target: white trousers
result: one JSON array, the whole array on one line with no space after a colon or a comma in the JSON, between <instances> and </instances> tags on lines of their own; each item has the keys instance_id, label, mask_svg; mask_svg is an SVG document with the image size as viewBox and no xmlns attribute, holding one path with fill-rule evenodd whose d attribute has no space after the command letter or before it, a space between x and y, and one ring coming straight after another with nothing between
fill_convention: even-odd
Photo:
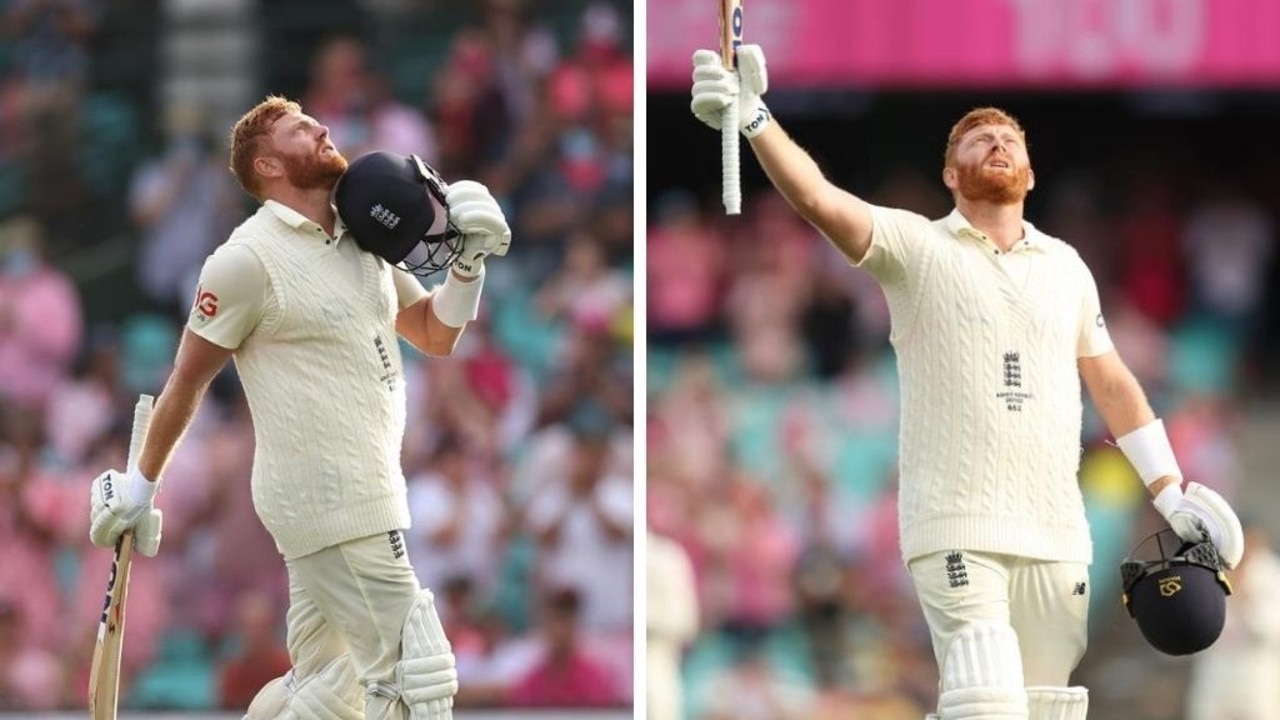
<instances>
[{"instance_id":1,"label":"white trousers","mask_svg":"<svg viewBox=\"0 0 1280 720\"><path fill-rule=\"evenodd\" d=\"M419 583L406 555L403 533L393 532L366 537L330 547L304 557L286 561L290 590L290 606L287 616L287 645L296 678L301 680L321 670L336 657L349 651L356 676L363 687L370 681L392 681L400 655L401 636L407 614L420 589Z\"/></svg>"},{"instance_id":2,"label":"white trousers","mask_svg":"<svg viewBox=\"0 0 1280 720\"><path fill-rule=\"evenodd\" d=\"M1084 655L1087 643L1087 615L1089 599L1088 568L1086 564L1043 561L998 554L964 551L951 551L922 556L907 564L930 632L941 678L945 675L944 659L955 632L970 624L996 622L1010 625L1018 636L1025 685L1067 687L1070 675Z\"/></svg>"}]
</instances>

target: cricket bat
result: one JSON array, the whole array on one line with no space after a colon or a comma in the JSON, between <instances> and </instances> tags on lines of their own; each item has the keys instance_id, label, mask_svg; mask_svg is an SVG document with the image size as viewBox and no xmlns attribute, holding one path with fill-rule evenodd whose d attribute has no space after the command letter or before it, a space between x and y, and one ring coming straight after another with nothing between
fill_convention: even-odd
<instances>
[{"instance_id":1,"label":"cricket bat","mask_svg":"<svg viewBox=\"0 0 1280 720\"><path fill-rule=\"evenodd\" d=\"M122 534L117 543L106 590L103 610L98 628L89 681L88 700L91 720L116 720L117 714L119 679L125 616L125 603L134 543L134 532L127 531ZM136 467L147 432L152 412L153 397L145 394L140 396L135 408L128 454L128 470Z\"/></svg>"},{"instance_id":2,"label":"cricket bat","mask_svg":"<svg viewBox=\"0 0 1280 720\"><path fill-rule=\"evenodd\" d=\"M739 100L735 97L724 110L722 121L722 199L727 215L738 215L741 211L739 122ZM733 69L737 65L736 51L743 41L743 15L742 0L719 0L719 7L721 38L721 56L726 68Z\"/></svg>"}]
</instances>

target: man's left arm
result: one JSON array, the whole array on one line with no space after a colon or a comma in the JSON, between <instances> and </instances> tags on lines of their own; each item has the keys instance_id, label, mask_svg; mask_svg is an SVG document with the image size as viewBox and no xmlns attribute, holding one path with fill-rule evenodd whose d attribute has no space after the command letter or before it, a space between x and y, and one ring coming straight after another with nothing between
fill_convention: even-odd
<instances>
[{"instance_id":1,"label":"man's left arm","mask_svg":"<svg viewBox=\"0 0 1280 720\"><path fill-rule=\"evenodd\" d=\"M1181 539L1198 543L1206 538L1211 539L1228 568L1235 568L1243 555L1243 534L1239 519L1224 499L1211 489L1193 481L1183 490L1183 478L1162 420L1156 418L1139 383L1115 350L1111 349L1098 355L1078 357L1079 372L1098 412L1119 446L1153 496L1153 504Z\"/></svg>"}]
</instances>

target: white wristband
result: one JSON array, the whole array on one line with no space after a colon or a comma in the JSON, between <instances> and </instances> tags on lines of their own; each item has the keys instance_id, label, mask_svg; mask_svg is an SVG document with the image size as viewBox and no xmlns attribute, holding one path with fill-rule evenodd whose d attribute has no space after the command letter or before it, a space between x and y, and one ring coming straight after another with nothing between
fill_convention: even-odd
<instances>
[{"instance_id":1,"label":"white wristband","mask_svg":"<svg viewBox=\"0 0 1280 720\"><path fill-rule=\"evenodd\" d=\"M1181 480L1182 474L1175 457L1167 434L1161 419L1156 419L1151 422L1118 438L1117 444L1147 486L1164 476L1173 476Z\"/></svg>"},{"instance_id":2,"label":"white wristband","mask_svg":"<svg viewBox=\"0 0 1280 720\"><path fill-rule=\"evenodd\" d=\"M150 481L136 468L132 468L128 472L124 490L124 495L129 504L139 508L151 505L160 483Z\"/></svg>"},{"instance_id":3,"label":"white wristband","mask_svg":"<svg viewBox=\"0 0 1280 720\"><path fill-rule=\"evenodd\" d=\"M485 275L483 264L479 273L473 280L465 281L459 279L449 270L446 280L432 295L431 300L432 310L440 321L448 327L460 328L477 317L481 292Z\"/></svg>"}]
</instances>

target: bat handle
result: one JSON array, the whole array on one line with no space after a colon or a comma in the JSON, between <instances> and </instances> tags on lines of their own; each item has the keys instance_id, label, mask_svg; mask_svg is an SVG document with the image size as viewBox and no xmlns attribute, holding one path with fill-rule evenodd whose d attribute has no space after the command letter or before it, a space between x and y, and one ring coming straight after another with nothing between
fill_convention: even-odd
<instances>
[{"instance_id":1,"label":"bat handle","mask_svg":"<svg viewBox=\"0 0 1280 720\"><path fill-rule=\"evenodd\" d=\"M127 469L132 470L137 466L150 422L154 399L151 395L143 394L140 395L135 408L128 452Z\"/></svg>"},{"instance_id":2,"label":"bat handle","mask_svg":"<svg viewBox=\"0 0 1280 720\"><path fill-rule=\"evenodd\" d=\"M721 132L722 150L722 199L727 215L738 215L741 211L740 158L739 129L739 101L735 96L723 111Z\"/></svg>"}]
</instances>

